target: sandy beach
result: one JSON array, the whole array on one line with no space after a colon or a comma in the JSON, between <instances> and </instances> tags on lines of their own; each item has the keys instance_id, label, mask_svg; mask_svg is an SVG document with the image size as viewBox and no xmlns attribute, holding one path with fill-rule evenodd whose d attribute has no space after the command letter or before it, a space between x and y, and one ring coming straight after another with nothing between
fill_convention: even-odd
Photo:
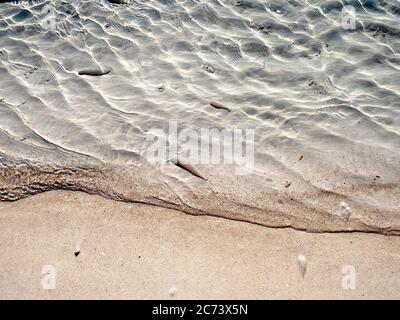
<instances>
[{"instance_id":1,"label":"sandy beach","mask_svg":"<svg viewBox=\"0 0 400 320\"><path fill-rule=\"evenodd\" d=\"M7 299L77 299L317 299L400 299L400 237L358 233L313 234L286 229L276 229L218 218L192 216L176 211L147 205L123 203L81 193L60 191L45 193L13 203L1 203L0 210L1 245L0 282L0 299ZM41 283L45 274L41 273L43 265L53 265L56 271L55 290L44 290ZM356 277L354 289L342 289L342 282L347 270L341 270L346 266L354 266ZM299 254L307 258L307 270L303 278L299 268L297 258ZM81 253L74 256L78 247Z\"/></svg>"}]
</instances>

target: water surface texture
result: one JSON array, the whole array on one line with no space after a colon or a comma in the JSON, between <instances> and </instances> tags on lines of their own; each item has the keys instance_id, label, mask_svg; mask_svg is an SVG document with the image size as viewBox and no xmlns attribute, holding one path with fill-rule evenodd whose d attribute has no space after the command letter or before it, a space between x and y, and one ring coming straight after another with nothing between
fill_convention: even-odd
<instances>
[{"instance_id":1,"label":"water surface texture","mask_svg":"<svg viewBox=\"0 0 400 320\"><path fill-rule=\"evenodd\" d=\"M361 231L400 234L400 72L400 1L378 0L332 1L186 0L113 1L8 1L0 5L0 199L15 200L40 192L55 189L79 190L123 201L136 201L173 208L192 214L212 215L276 227L289 227L310 231ZM155 128L167 130L171 120L177 121L178 127L199 130L203 128L255 130L255 164L246 174L238 175L234 164L204 164L194 166L199 176L184 167L169 163L151 164L145 156L150 144L150 131ZM343 24L345 4L353 6L355 11L354 27L346 28ZM228 109L210 106L214 100Z\"/></svg>"}]
</instances>

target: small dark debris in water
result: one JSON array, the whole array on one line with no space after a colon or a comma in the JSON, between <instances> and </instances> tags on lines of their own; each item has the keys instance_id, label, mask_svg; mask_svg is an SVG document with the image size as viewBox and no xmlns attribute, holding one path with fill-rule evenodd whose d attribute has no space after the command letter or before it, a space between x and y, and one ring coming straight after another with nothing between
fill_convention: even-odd
<instances>
[{"instance_id":1,"label":"small dark debris in water","mask_svg":"<svg viewBox=\"0 0 400 320\"><path fill-rule=\"evenodd\" d=\"M308 86L316 86L317 84L318 83L314 80L310 80L308 84Z\"/></svg>"},{"instance_id":2,"label":"small dark debris in water","mask_svg":"<svg viewBox=\"0 0 400 320\"><path fill-rule=\"evenodd\" d=\"M80 250L78 250L74 252L75 257L76 257L80 254Z\"/></svg>"},{"instance_id":3,"label":"small dark debris in water","mask_svg":"<svg viewBox=\"0 0 400 320\"><path fill-rule=\"evenodd\" d=\"M206 180L208 180L200 174L191 164L187 164L182 162L178 159L177 160L175 163L175 165L184 170L201 179Z\"/></svg>"},{"instance_id":4,"label":"small dark debris in water","mask_svg":"<svg viewBox=\"0 0 400 320\"><path fill-rule=\"evenodd\" d=\"M286 188L290 187L292 183L291 182L287 182L285 185L285 189Z\"/></svg>"},{"instance_id":5,"label":"small dark debris in water","mask_svg":"<svg viewBox=\"0 0 400 320\"><path fill-rule=\"evenodd\" d=\"M271 33L272 28L273 27L269 25L253 24L249 27L256 29L256 30L261 32L267 35Z\"/></svg>"},{"instance_id":6,"label":"small dark debris in water","mask_svg":"<svg viewBox=\"0 0 400 320\"><path fill-rule=\"evenodd\" d=\"M226 106L225 106L218 102L212 101L211 100L210 105L213 107L217 109L220 109L225 110L229 112L231 112L230 108L229 108Z\"/></svg>"},{"instance_id":7,"label":"small dark debris in water","mask_svg":"<svg viewBox=\"0 0 400 320\"><path fill-rule=\"evenodd\" d=\"M298 161L299 161L303 160L304 156L302 155L301 155Z\"/></svg>"},{"instance_id":8,"label":"small dark debris in water","mask_svg":"<svg viewBox=\"0 0 400 320\"><path fill-rule=\"evenodd\" d=\"M213 73L215 72L215 70L212 66L208 65L203 65L202 67L206 72Z\"/></svg>"},{"instance_id":9,"label":"small dark debris in water","mask_svg":"<svg viewBox=\"0 0 400 320\"><path fill-rule=\"evenodd\" d=\"M127 1L125 0L106 0L109 2L115 4L126 4Z\"/></svg>"},{"instance_id":10,"label":"small dark debris in water","mask_svg":"<svg viewBox=\"0 0 400 320\"><path fill-rule=\"evenodd\" d=\"M109 68L104 70L100 69L95 69L89 68L91 69L83 69L78 72L79 75L97 76L100 76L109 74L111 71L111 69Z\"/></svg>"}]
</instances>

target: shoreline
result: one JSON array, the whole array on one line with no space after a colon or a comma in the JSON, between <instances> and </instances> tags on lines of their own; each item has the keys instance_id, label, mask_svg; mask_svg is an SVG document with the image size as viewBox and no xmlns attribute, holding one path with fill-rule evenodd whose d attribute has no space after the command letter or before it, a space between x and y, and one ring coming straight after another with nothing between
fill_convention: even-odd
<instances>
[{"instance_id":1,"label":"shoreline","mask_svg":"<svg viewBox=\"0 0 400 320\"><path fill-rule=\"evenodd\" d=\"M5 299L43 298L48 299L90 298L135 299L310 299L398 299L400 284L400 237L360 233L310 233L286 229L276 229L207 216L192 216L174 210L141 204L125 203L79 192L63 191L51 191L14 202L0 202L0 223L4 231L1 236L2 261L0 265L0 298ZM53 265L57 273L56 290L41 289L42 270L43 265ZM342 288L344 266L353 266L356 271L356 286L354 290ZM298 254L307 258L307 270L303 279L297 260ZM177 290L173 296L169 292L173 289ZM75 256L78 247L80 253Z\"/></svg>"},{"instance_id":2,"label":"shoreline","mask_svg":"<svg viewBox=\"0 0 400 320\"><path fill-rule=\"evenodd\" d=\"M127 166L108 165L90 166L45 164L27 162L15 163L6 161L0 168L0 200L13 201L44 192L57 190L78 191L101 196L113 200L131 203L140 203L178 210L191 215L212 216L251 223L273 228L292 228L296 230L316 233L325 232L361 232L391 235L400 235L400 218L397 205L397 195L400 190L400 186L395 183L382 183L350 185L345 188L332 186L331 190L318 187L299 181L293 184L290 189L279 189L277 182L260 175L233 176L215 168L207 168L207 180L192 177L183 170L178 168L178 173L170 171L172 166L165 166L160 168ZM386 202L380 201L383 195Z\"/></svg>"}]
</instances>

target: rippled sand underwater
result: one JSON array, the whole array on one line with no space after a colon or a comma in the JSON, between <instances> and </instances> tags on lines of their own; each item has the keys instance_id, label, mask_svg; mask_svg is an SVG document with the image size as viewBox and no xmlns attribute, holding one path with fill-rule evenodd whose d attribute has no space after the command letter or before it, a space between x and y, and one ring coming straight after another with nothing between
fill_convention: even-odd
<instances>
[{"instance_id":1,"label":"rippled sand underwater","mask_svg":"<svg viewBox=\"0 0 400 320\"><path fill-rule=\"evenodd\" d=\"M141 202L173 208L192 214L220 216L275 227L287 227L316 232L364 231L391 234L400 234L400 73L400 2L395 0L309 1L152 0L148 1L8 1L0 5L0 200L14 200L52 189L80 190L118 200ZM237 174L237 164L198 164L189 166L149 162L146 153L152 143L149 137L154 129L168 131L171 121L175 121L180 129L189 128L198 131L204 128L254 130L254 166L245 174ZM349 21L343 9L344 4L353 6L355 14Z\"/></svg>"}]
</instances>

